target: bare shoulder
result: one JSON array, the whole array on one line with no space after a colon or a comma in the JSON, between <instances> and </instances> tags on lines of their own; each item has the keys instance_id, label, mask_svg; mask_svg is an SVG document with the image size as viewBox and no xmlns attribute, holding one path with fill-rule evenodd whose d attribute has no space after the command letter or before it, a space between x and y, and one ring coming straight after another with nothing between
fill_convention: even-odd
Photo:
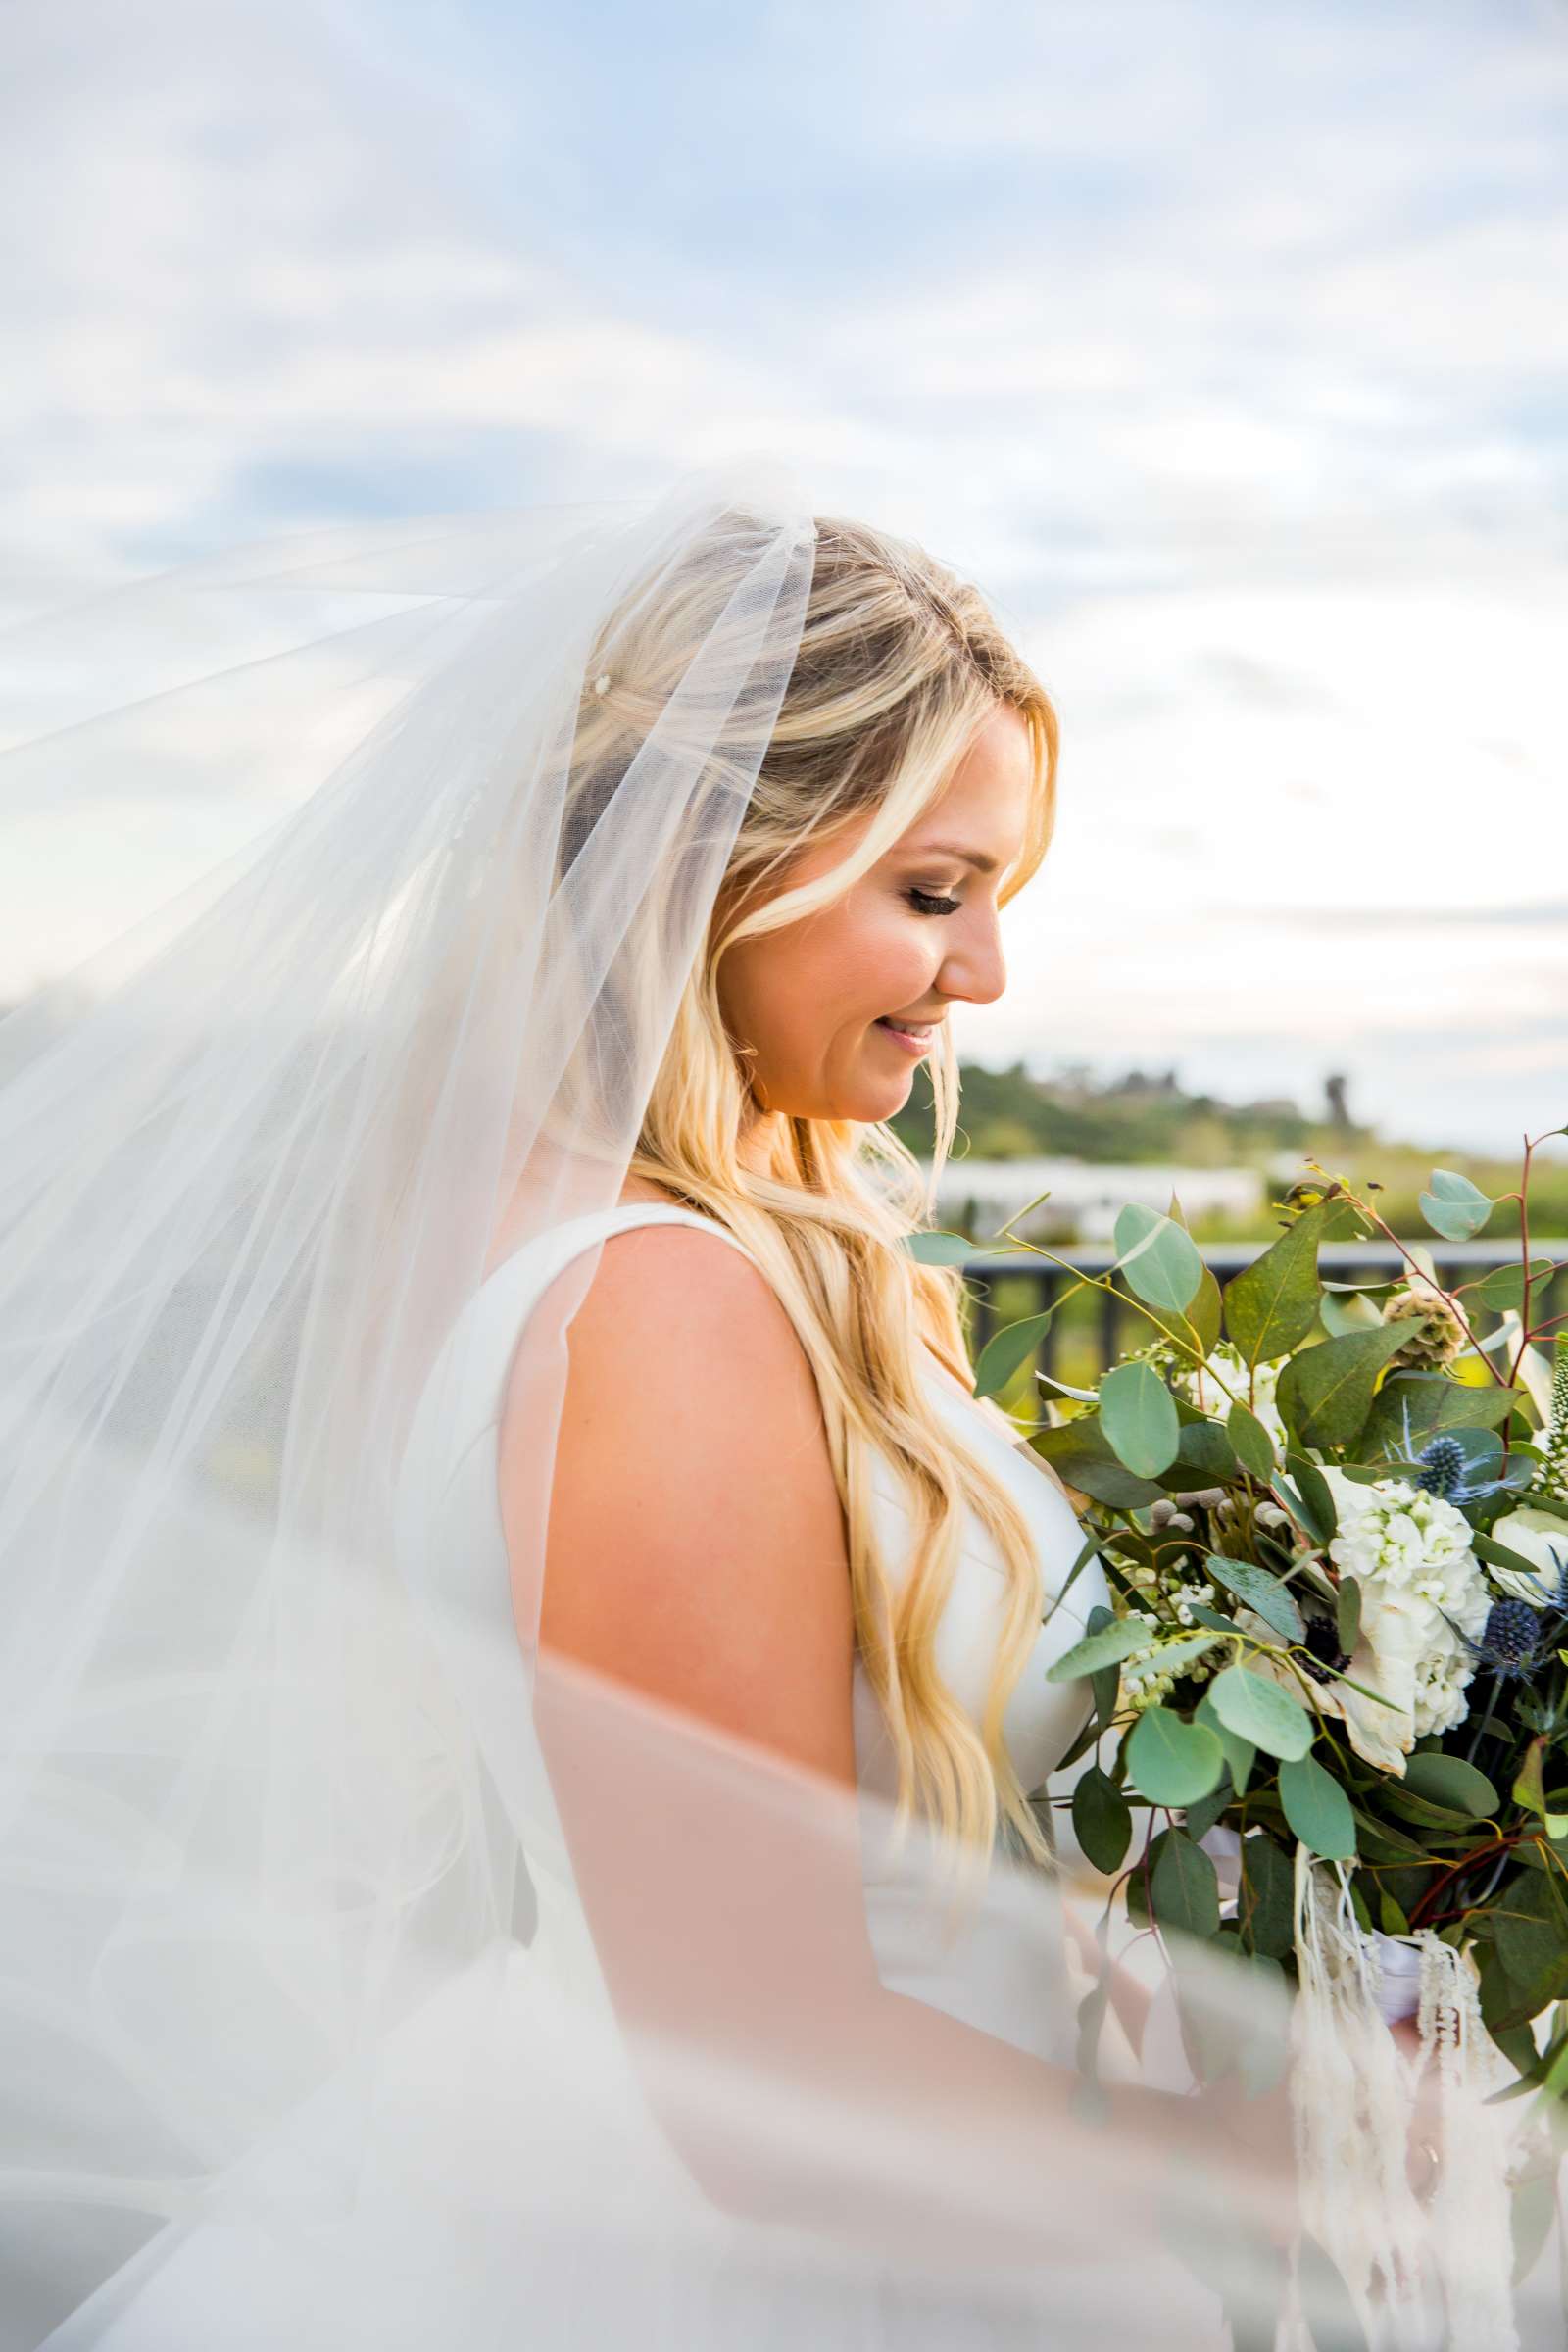
<instances>
[{"instance_id":1,"label":"bare shoulder","mask_svg":"<svg viewBox=\"0 0 1568 2352\"><path fill-rule=\"evenodd\" d=\"M647 1369L662 1365L665 1381L701 1402L710 1433L713 1411L754 1428L756 1417L739 1411L741 1402L802 1413L814 1424L820 1417L815 1386L806 1354L779 1298L755 1260L716 1232L710 1236L688 1225L635 1227L606 1242L590 1290L571 1326L569 1341L574 1375L590 1366L622 1367L618 1390L631 1363ZM678 1364L680 1382L668 1382Z\"/></svg>"},{"instance_id":2,"label":"bare shoulder","mask_svg":"<svg viewBox=\"0 0 1568 2352\"><path fill-rule=\"evenodd\" d=\"M846 1781L854 1777L849 1696L853 1621L843 1523L813 1375L786 1309L756 1262L721 1237L683 1225L635 1228L609 1239L567 1336L568 1370L549 1503L548 1560L540 1638L548 1644ZM511 1448L504 1429L501 1472L505 1488Z\"/></svg>"}]
</instances>

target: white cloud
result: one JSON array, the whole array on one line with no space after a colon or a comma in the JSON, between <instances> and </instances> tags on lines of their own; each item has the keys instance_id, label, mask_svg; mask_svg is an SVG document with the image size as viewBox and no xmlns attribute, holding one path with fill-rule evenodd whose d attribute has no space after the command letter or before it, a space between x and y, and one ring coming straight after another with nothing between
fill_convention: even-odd
<instances>
[{"instance_id":1,"label":"white cloud","mask_svg":"<svg viewBox=\"0 0 1568 2352\"><path fill-rule=\"evenodd\" d=\"M773 444L812 471L824 503L918 535L992 586L1062 706L1063 821L1049 874L1016 911L1013 992L973 1030L1041 1052L1218 1054L1344 1053L1390 1104L1438 1116L1437 1046L1561 1000L1562 956L1539 928L1365 940L1252 920L1249 908L1517 903L1562 854L1557 680L1568 586L1560 524L1568 478L1567 12L1469 0L1448 7L1008 0L986 15L884 0L851 13L820 0L731 22L606 8L589 24L543 11L346 0L332 11L170 0L151 13L83 0L12 19L0 114L0 200L14 224L8 313L31 321L0 371L1 610L47 600L70 573L110 576L261 531L345 517L646 489L682 465ZM31 978L116 919L115 858L63 866L13 835L1 990ZM1480 1095L1511 1118L1540 1073L1499 1052ZM121 870L127 915L154 879L129 848ZM191 818L176 863L204 847Z\"/></svg>"}]
</instances>

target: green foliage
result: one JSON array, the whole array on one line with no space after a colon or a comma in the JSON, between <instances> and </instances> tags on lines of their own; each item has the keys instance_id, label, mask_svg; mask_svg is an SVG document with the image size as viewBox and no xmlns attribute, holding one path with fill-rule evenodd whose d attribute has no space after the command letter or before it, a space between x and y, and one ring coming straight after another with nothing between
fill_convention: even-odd
<instances>
[{"instance_id":1,"label":"green foliage","mask_svg":"<svg viewBox=\"0 0 1568 2352\"><path fill-rule=\"evenodd\" d=\"M1464 1174L1448 1170L1434 1170L1430 1190L1421 1195L1420 1207L1429 1225L1442 1237L1452 1242L1466 1241L1478 1235L1489 1221L1494 1203Z\"/></svg>"},{"instance_id":2,"label":"green foliage","mask_svg":"<svg viewBox=\"0 0 1568 2352\"><path fill-rule=\"evenodd\" d=\"M1281 1763L1278 1779L1280 1797L1286 1820L1298 1838L1315 1853L1329 1860L1352 1860L1356 1852L1356 1832L1351 1806L1341 1784L1310 1754Z\"/></svg>"},{"instance_id":3,"label":"green foliage","mask_svg":"<svg viewBox=\"0 0 1568 2352\"><path fill-rule=\"evenodd\" d=\"M1234 1731L1214 1707L1211 1696L1206 1690L1196 1708L1196 1719L1212 1729L1220 1740L1234 1792L1239 1797L1246 1795L1256 1755L1255 1745L1248 1739Z\"/></svg>"},{"instance_id":4,"label":"green foliage","mask_svg":"<svg viewBox=\"0 0 1568 2352\"><path fill-rule=\"evenodd\" d=\"M1154 1918L1163 1929L1204 1938L1214 1936L1219 1928L1219 1903L1217 1878L1212 1860L1181 1828L1171 1827L1153 1841L1158 1852L1152 1852L1150 1898Z\"/></svg>"},{"instance_id":5,"label":"green foliage","mask_svg":"<svg viewBox=\"0 0 1568 2352\"><path fill-rule=\"evenodd\" d=\"M1280 1239L1232 1279L1223 1295L1225 1329L1244 1359L1252 1364L1282 1358L1307 1336L1316 1321L1320 1292L1316 1250L1332 1220L1336 1204L1325 1201L1303 1211Z\"/></svg>"},{"instance_id":6,"label":"green foliage","mask_svg":"<svg viewBox=\"0 0 1568 2352\"><path fill-rule=\"evenodd\" d=\"M1016 1372L1032 1358L1053 1321L1054 1310L1048 1310L1014 1322L996 1332L983 1350L977 1363L974 1394L981 1398L998 1396L1005 1391Z\"/></svg>"},{"instance_id":7,"label":"green foliage","mask_svg":"<svg viewBox=\"0 0 1568 2352\"><path fill-rule=\"evenodd\" d=\"M1198 1250L1181 1225L1141 1204L1132 1203L1124 1207L1115 1220L1114 1234L1118 1267L1137 1296L1152 1306L1180 1314L1187 1311L1200 1287L1205 1268Z\"/></svg>"},{"instance_id":8,"label":"green foliage","mask_svg":"<svg viewBox=\"0 0 1568 2352\"><path fill-rule=\"evenodd\" d=\"M1174 1461L1180 1447L1181 1430L1171 1394L1152 1364L1136 1360L1118 1366L1104 1376L1100 1387L1100 1422L1110 1445L1121 1463L1142 1479L1156 1479Z\"/></svg>"},{"instance_id":9,"label":"green foliage","mask_svg":"<svg viewBox=\"0 0 1568 2352\"><path fill-rule=\"evenodd\" d=\"M1526 2023L1550 2002L1568 1997L1568 1907L1556 1872L1523 1875L1513 1881L1491 1914L1494 1952L1503 1981L1485 2013L1490 2030L1506 2029Z\"/></svg>"},{"instance_id":10,"label":"green foliage","mask_svg":"<svg viewBox=\"0 0 1568 2352\"><path fill-rule=\"evenodd\" d=\"M1155 1482L1129 1471L1114 1452L1096 1418L1081 1415L1057 1429L1045 1431L1035 1442L1035 1449L1068 1485L1098 1501L1117 1508L1134 1508L1156 1499L1163 1491Z\"/></svg>"},{"instance_id":11,"label":"green foliage","mask_svg":"<svg viewBox=\"0 0 1568 2352\"><path fill-rule=\"evenodd\" d=\"M1047 1669L1046 1680L1055 1683L1072 1681L1113 1664L1149 1642L1151 1637L1149 1625L1139 1618L1124 1617L1114 1619L1090 1632Z\"/></svg>"},{"instance_id":12,"label":"green foliage","mask_svg":"<svg viewBox=\"0 0 1568 2352\"><path fill-rule=\"evenodd\" d=\"M1436 1435L1494 1427L1506 1420L1514 1405L1524 1401L1526 1392L1494 1383L1484 1385L1461 1382L1445 1374L1400 1370L1392 1371L1376 1395L1363 1429L1358 1449L1363 1460L1377 1462L1403 1458L1406 1415L1416 1452Z\"/></svg>"},{"instance_id":13,"label":"green foliage","mask_svg":"<svg viewBox=\"0 0 1568 2352\"><path fill-rule=\"evenodd\" d=\"M1244 1947L1264 1956L1282 1958L1294 1948L1294 1873L1291 1861L1276 1842L1264 1834L1243 1838L1238 1898L1238 1916Z\"/></svg>"},{"instance_id":14,"label":"green foliage","mask_svg":"<svg viewBox=\"0 0 1568 2352\"><path fill-rule=\"evenodd\" d=\"M1500 1799L1487 1776L1461 1756L1435 1750L1412 1755L1406 1766L1403 1786L1407 1791L1472 1819L1483 1819L1496 1813Z\"/></svg>"},{"instance_id":15,"label":"green foliage","mask_svg":"<svg viewBox=\"0 0 1568 2352\"><path fill-rule=\"evenodd\" d=\"M1110 1776L1097 1765L1088 1767L1074 1785L1071 1812L1074 1834L1083 1852L1096 1869L1112 1876L1121 1866L1131 1838L1132 1816L1125 1796Z\"/></svg>"},{"instance_id":16,"label":"green foliage","mask_svg":"<svg viewBox=\"0 0 1568 2352\"><path fill-rule=\"evenodd\" d=\"M1127 1771L1134 1785L1152 1804L1180 1808L1207 1794L1218 1783L1225 1769L1224 1752L1216 1735L1201 1723L1186 1720L1172 1709L1152 1705L1140 1715L1126 1743Z\"/></svg>"},{"instance_id":17,"label":"green foliage","mask_svg":"<svg viewBox=\"0 0 1568 2352\"><path fill-rule=\"evenodd\" d=\"M1208 1696L1215 1711L1230 1730L1270 1755L1286 1761L1306 1754L1312 1743L1312 1723L1305 1709L1279 1685L1240 1665L1223 1669L1210 1685Z\"/></svg>"},{"instance_id":18,"label":"green foliage","mask_svg":"<svg viewBox=\"0 0 1568 2352\"><path fill-rule=\"evenodd\" d=\"M1568 2016L1539 2057L1530 2023L1568 1993L1568 1607L1533 1619L1497 1578L1540 1575L1539 1523L1506 1524L1509 1511L1555 1496L1542 1410L1505 1378L1518 1342L1416 1371L1397 1361L1412 1326L1380 1316L1371 1286L1325 1291L1317 1265L1323 1241L1365 1230L1380 1210L1320 1170L1282 1201L1285 1228L1220 1297L1179 1211L1126 1210L1117 1223L1121 1315L1140 1318L1140 1343L1034 1442L1077 1494L1113 1596L1050 1679L1090 1678L1095 1712L1074 1756L1120 1733L1120 1754L1100 1749L1073 1793L1074 1819L1085 1854L1124 1885L1130 1914L1226 1948L1254 1969L1291 1969L1298 1858L1305 1854L1340 1867L1355 1921L1399 1936L1424 1928L1476 1952L1488 2028L1532 2088L1568 2105ZM1445 1506L1413 1514L1450 1548L1455 1509L1468 1527L1470 1600L1486 1601L1468 1636L1477 1662L1462 1718L1451 1732L1420 1738L1381 1647L1390 1638L1378 1550L1360 1551L1355 1520L1368 1488L1384 1509L1406 1507L1395 1478L1425 1486ZM1481 1339L1526 1296L1523 1264L1450 1293L1455 1349L1466 1314ZM1248 1370L1222 1379L1245 1394L1212 1416L1188 1396L1190 1367L1211 1352L1221 1322ZM1429 1188L1446 1235L1493 1213L1499 1196L1446 1170ZM983 1355L976 1386L993 1394L1020 1375L1045 1319L1001 1332ZM1213 1866L1199 1840L1221 1824L1242 1833L1236 1916L1222 1919ZM1138 1808L1177 1815L1127 1867ZM1551 1328L1544 1288L1555 1265L1535 1259L1530 1315ZM1080 1285L1081 1307L1098 1321L1107 1310L1107 1288ZM1200 2063L1235 2066L1220 2037ZM1568 1487L1554 1504L1568 1536ZM1137 1650L1139 1689L1121 1667ZM1056 1340L1074 1300L1056 1307Z\"/></svg>"},{"instance_id":19,"label":"green foliage","mask_svg":"<svg viewBox=\"0 0 1568 2352\"><path fill-rule=\"evenodd\" d=\"M1293 1356L1280 1375L1277 1394L1281 1414L1301 1443L1322 1449L1352 1446L1368 1416L1378 1376L1408 1336L1396 1324L1322 1342Z\"/></svg>"},{"instance_id":20,"label":"green foliage","mask_svg":"<svg viewBox=\"0 0 1568 2352\"><path fill-rule=\"evenodd\" d=\"M974 1255L974 1244L962 1235L941 1230L919 1231L907 1237L905 1246L908 1255L919 1263L940 1266L961 1265Z\"/></svg>"},{"instance_id":21,"label":"green foliage","mask_svg":"<svg viewBox=\"0 0 1568 2352\"><path fill-rule=\"evenodd\" d=\"M1209 1553L1207 1563L1209 1576L1247 1604L1286 1642L1300 1642L1304 1630L1299 1609L1288 1588L1275 1575L1248 1559L1233 1559L1218 1553Z\"/></svg>"},{"instance_id":22,"label":"green foliage","mask_svg":"<svg viewBox=\"0 0 1568 2352\"><path fill-rule=\"evenodd\" d=\"M1239 1400L1231 1407L1226 1424L1228 1437L1237 1459L1244 1469L1260 1482L1266 1484L1272 1475L1275 1464L1273 1444L1265 1427L1244 1402Z\"/></svg>"}]
</instances>

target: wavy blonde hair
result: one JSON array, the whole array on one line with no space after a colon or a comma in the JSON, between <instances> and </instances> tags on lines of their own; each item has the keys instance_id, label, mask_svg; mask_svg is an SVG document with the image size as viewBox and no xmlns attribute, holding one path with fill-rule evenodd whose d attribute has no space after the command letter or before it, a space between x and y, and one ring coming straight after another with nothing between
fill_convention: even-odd
<instances>
[{"instance_id":1,"label":"wavy blonde hair","mask_svg":"<svg viewBox=\"0 0 1568 2352\"><path fill-rule=\"evenodd\" d=\"M1004 1819L1037 1860L1051 1853L1003 1742L1004 1714L1039 1631L1044 1593L1034 1544L1018 1506L982 1459L955 1441L921 1379L926 1348L971 1389L957 1273L917 1263L903 1246L928 1212L920 1166L889 1129L793 1117L775 1119L766 1168L743 1166L738 1146L750 1104L744 1054L725 1031L717 983L723 956L739 940L794 922L832 902L884 855L948 782L978 726L1002 705L1023 716L1033 754L1034 782L1025 844L1001 892L1008 900L1039 866L1054 828L1058 719L1044 687L1004 635L980 593L916 545L850 519L818 518L811 585L797 657L727 866L704 955L689 972L629 1169L723 1224L762 1267L790 1316L815 1374L846 1528L858 1646L890 1727L898 1768L898 1823L922 1811L966 1858L990 1854ZM934 1640L956 1570L965 1512L975 1513L1006 1569L1007 1609L979 1730L941 1678ZM910 1499L915 1541L908 1574L897 1590L875 1537L871 1476L879 1454L901 1475ZM957 1113L956 1064L945 1029L933 1074L937 1166L950 1148ZM832 870L803 887L789 881L799 852L848 829L872 811L862 836Z\"/></svg>"}]
</instances>

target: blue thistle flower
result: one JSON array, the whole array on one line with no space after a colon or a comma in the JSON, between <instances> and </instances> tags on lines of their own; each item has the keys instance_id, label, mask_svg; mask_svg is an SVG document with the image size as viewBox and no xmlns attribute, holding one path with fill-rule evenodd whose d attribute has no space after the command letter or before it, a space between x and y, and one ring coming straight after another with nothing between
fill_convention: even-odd
<instances>
[{"instance_id":1,"label":"blue thistle flower","mask_svg":"<svg viewBox=\"0 0 1568 2352\"><path fill-rule=\"evenodd\" d=\"M1444 1499L1451 1499L1464 1482L1466 1463L1464 1448L1451 1435L1439 1435L1431 1439L1420 1454L1412 1481L1417 1488Z\"/></svg>"},{"instance_id":2,"label":"blue thistle flower","mask_svg":"<svg viewBox=\"0 0 1568 2352\"><path fill-rule=\"evenodd\" d=\"M1446 1611L1440 1612L1478 1667L1490 1670L1501 1681L1526 1681L1535 1676L1553 1654L1558 1637L1550 1632L1541 1613L1524 1599L1506 1598L1493 1601L1479 1642L1470 1636Z\"/></svg>"},{"instance_id":3,"label":"blue thistle flower","mask_svg":"<svg viewBox=\"0 0 1568 2352\"><path fill-rule=\"evenodd\" d=\"M1401 1400L1403 1454L1396 1466L1406 1469L1414 1485L1459 1507L1516 1490L1528 1480L1529 1464L1519 1460L1497 1477L1483 1479L1468 1476L1470 1464L1460 1440L1445 1432L1429 1440L1419 1454L1415 1448L1408 1398ZM1494 1458L1502 1460L1500 1443Z\"/></svg>"},{"instance_id":4,"label":"blue thistle flower","mask_svg":"<svg viewBox=\"0 0 1568 2352\"><path fill-rule=\"evenodd\" d=\"M1537 1652L1542 1629L1538 1612L1522 1599L1508 1598L1495 1600L1489 1613L1478 1649L1480 1656L1506 1680L1527 1676L1538 1662Z\"/></svg>"}]
</instances>

